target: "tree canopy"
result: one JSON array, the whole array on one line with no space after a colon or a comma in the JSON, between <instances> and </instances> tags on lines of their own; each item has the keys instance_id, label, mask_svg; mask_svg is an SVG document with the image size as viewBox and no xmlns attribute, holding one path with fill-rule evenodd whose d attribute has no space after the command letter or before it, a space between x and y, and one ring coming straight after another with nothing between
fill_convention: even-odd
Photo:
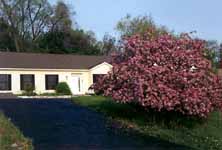
<instances>
[{"instance_id":1,"label":"tree canopy","mask_svg":"<svg viewBox=\"0 0 222 150\"><path fill-rule=\"evenodd\" d=\"M118 55L114 56L112 71L93 86L96 92L102 93L107 96L111 96L116 101L123 103L136 103L146 108L162 112L166 111L170 112L171 111L178 112L190 116L206 117L212 111L222 108L221 98L222 94L221 82L214 73L212 73L210 60L206 59L204 52L205 48L205 42L198 39L192 39L188 34L183 34L178 37L175 37L169 34L163 34L154 38L152 33L148 33L144 36L137 34L126 39L124 48L124 52Z\"/></svg>"},{"instance_id":2,"label":"tree canopy","mask_svg":"<svg viewBox=\"0 0 222 150\"><path fill-rule=\"evenodd\" d=\"M170 32L165 26L157 25L151 16L143 15L132 17L131 15L127 15L118 22L115 29L119 32L121 38L117 38L106 32L101 40L98 41L93 31L87 31L80 28L75 20L76 12L71 9L65 2L59 1L54 5L50 4L48 0L0 0L0 47L1 51L31 52L54 53L68 53L92 55L109 55L113 52L120 51L124 41L124 38L138 34L142 35L147 33L148 30L153 36L157 36ZM206 57L211 60L214 68L218 68L221 57L221 48L220 44L214 41L207 41ZM169 33L173 35L175 33L171 32Z\"/></svg>"},{"instance_id":3,"label":"tree canopy","mask_svg":"<svg viewBox=\"0 0 222 150\"><path fill-rule=\"evenodd\" d=\"M1 26L0 35L0 47L2 51L30 52L57 53L70 53L90 55L98 55L103 54L105 47L109 47L113 49L114 48L106 45L108 45L107 41L105 45L105 43L97 41L95 34L91 31L86 31L82 29L76 27L76 23L73 19L73 15L75 15L75 12L71 11L69 7L62 1L58 1L54 7L46 0L0 0L0 28Z\"/></svg>"},{"instance_id":4,"label":"tree canopy","mask_svg":"<svg viewBox=\"0 0 222 150\"><path fill-rule=\"evenodd\" d=\"M156 25L156 24L151 16L146 16L148 15L133 17L132 16L128 14L117 23L116 30L120 32L120 35L124 37L125 36L131 36L137 34L145 34L149 30L156 31L154 32L149 32L152 33L154 37L155 36L168 32L168 29L164 26L160 26Z\"/></svg>"},{"instance_id":5,"label":"tree canopy","mask_svg":"<svg viewBox=\"0 0 222 150\"><path fill-rule=\"evenodd\" d=\"M48 24L50 17L52 13L52 9L50 5L47 0L0 0L0 13L1 17L5 23L9 26L10 29L8 31L9 36L14 40L14 44L16 49L16 51L21 51L25 49L25 41L34 42L35 42L48 26Z\"/></svg>"}]
</instances>

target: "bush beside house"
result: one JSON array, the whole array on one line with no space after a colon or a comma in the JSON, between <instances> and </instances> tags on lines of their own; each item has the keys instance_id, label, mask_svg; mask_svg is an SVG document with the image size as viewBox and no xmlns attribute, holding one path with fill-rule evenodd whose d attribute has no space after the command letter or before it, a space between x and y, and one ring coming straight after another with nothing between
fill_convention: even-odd
<instances>
[{"instance_id":1,"label":"bush beside house","mask_svg":"<svg viewBox=\"0 0 222 150\"><path fill-rule=\"evenodd\" d=\"M70 88L66 82L61 82L57 85L56 89L56 93L60 95L72 95L72 93L70 89Z\"/></svg>"},{"instance_id":2,"label":"bush beside house","mask_svg":"<svg viewBox=\"0 0 222 150\"><path fill-rule=\"evenodd\" d=\"M22 95L31 96L35 96L36 95L35 91L35 87L31 86L32 85L29 85L25 86L24 90L22 94Z\"/></svg>"},{"instance_id":3,"label":"bush beside house","mask_svg":"<svg viewBox=\"0 0 222 150\"><path fill-rule=\"evenodd\" d=\"M42 96L55 97L59 96L72 95L71 89L70 89L69 85L65 82L62 82L58 83L58 84L55 89L55 92L45 93L41 93L39 94L35 93L35 88L34 88L30 86L25 87L23 93L19 95L18 93L18 96L29 96L27 97L31 96L31 97L33 96L40 97Z\"/></svg>"}]
</instances>

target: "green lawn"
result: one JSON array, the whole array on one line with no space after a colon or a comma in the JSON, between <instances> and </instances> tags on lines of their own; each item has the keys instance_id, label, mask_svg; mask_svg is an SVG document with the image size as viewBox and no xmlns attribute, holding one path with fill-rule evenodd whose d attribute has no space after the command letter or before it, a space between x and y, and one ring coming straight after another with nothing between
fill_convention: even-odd
<instances>
[{"instance_id":1,"label":"green lawn","mask_svg":"<svg viewBox=\"0 0 222 150\"><path fill-rule=\"evenodd\" d=\"M13 125L11 121L9 121L0 111L0 150L19 150L17 149L25 150L31 150L33 149L31 141L23 136L23 134Z\"/></svg>"},{"instance_id":2,"label":"green lawn","mask_svg":"<svg viewBox=\"0 0 222 150\"><path fill-rule=\"evenodd\" d=\"M100 96L83 96L79 97L73 98L73 102L78 104L84 106L91 108L97 111L105 114L108 118L118 122L125 128L126 127L131 130L138 132L140 136L142 136L145 142L146 137L152 136L175 143L184 145L195 149L204 150L217 150L222 149L222 115L217 112L212 113L208 120L203 123L190 127L176 127L172 128L164 125L159 122L158 123L152 120L148 113L143 110L138 110L135 106L127 104L121 104L115 103L108 98Z\"/></svg>"}]
</instances>

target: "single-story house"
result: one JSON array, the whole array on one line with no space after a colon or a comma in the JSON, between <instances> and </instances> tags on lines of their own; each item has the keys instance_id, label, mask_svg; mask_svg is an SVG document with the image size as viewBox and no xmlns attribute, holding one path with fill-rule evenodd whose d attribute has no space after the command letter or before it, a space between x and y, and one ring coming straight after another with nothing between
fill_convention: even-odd
<instances>
[{"instance_id":1,"label":"single-story house","mask_svg":"<svg viewBox=\"0 0 222 150\"><path fill-rule=\"evenodd\" d=\"M87 93L89 88L97 78L101 75L107 74L111 70L112 66L106 56L86 56L78 55L56 54L50 54L28 53L4 52L0 52L0 93L8 93L21 94L24 90L27 85L32 86L37 94L54 92L56 85L60 82L66 82L69 86L73 94L83 94Z\"/></svg>"}]
</instances>

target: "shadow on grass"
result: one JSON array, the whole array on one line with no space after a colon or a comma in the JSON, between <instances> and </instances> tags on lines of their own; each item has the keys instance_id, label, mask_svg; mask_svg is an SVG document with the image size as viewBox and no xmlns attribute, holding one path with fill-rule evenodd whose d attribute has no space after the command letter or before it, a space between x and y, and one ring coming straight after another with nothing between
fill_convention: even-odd
<instances>
[{"instance_id":1,"label":"shadow on grass","mask_svg":"<svg viewBox=\"0 0 222 150\"><path fill-rule=\"evenodd\" d=\"M157 137L151 136L147 133L143 133L136 129L133 123L131 127L130 122L136 123L137 125L142 126L146 124L149 119L149 115L147 115L147 112L142 109L137 109L134 105L126 104L122 104L116 103L110 100L100 101L96 101L96 100L90 102L84 105L98 112L102 112L103 113L108 117L108 121L107 128L112 129L112 130L131 137L132 138L136 140L138 140L145 145L156 145L156 147L164 147L164 149L162 148L155 148L155 150L169 150L173 149L182 150L194 150L194 149L187 146L182 145L173 143L166 140L161 139ZM79 103L81 102L77 102L77 104Z\"/></svg>"},{"instance_id":2,"label":"shadow on grass","mask_svg":"<svg viewBox=\"0 0 222 150\"><path fill-rule=\"evenodd\" d=\"M74 102L83 106L86 106L95 110L103 113L109 118L111 118L112 123L115 127L125 129L121 131L128 133L138 136L142 137L143 141L145 142L150 140L150 137L155 137L161 139L188 146L190 146L196 149L205 150L203 149L212 150L219 150L222 145L222 126L221 113L217 112L212 113L207 120L191 117L185 116L181 114L173 112L169 112L165 111L160 113L153 110L147 109L147 110L135 104L122 104L116 103L109 98L107 98L100 96L96 96L84 97L85 96L74 99Z\"/></svg>"},{"instance_id":3,"label":"shadow on grass","mask_svg":"<svg viewBox=\"0 0 222 150\"><path fill-rule=\"evenodd\" d=\"M110 100L105 100L107 101L101 101L99 105L96 103L92 104L91 107L98 111L102 112L112 117L131 121L135 122L140 125L144 125L146 124L153 125L157 125L163 127L172 129L181 128L193 128L200 125L204 124L206 121L205 119L196 118L196 117L185 116L179 113L173 112L162 111L161 113L151 109L145 109L140 106L136 104L124 104L116 103Z\"/></svg>"}]
</instances>

